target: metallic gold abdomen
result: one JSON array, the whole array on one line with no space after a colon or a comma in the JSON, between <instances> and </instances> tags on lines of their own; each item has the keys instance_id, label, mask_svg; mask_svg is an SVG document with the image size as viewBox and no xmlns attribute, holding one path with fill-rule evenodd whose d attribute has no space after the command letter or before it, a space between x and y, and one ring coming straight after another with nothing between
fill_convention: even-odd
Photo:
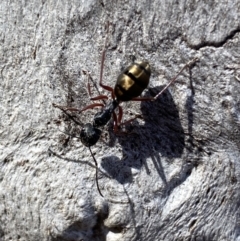
<instances>
[{"instance_id":1,"label":"metallic gold abdomen","mask_svg":"<svg viewBox=\"0 0 240 241\"><path fill-rule=\"evenodd\" d=\"M118 78L114 89L114 93L118 101L128 101L136 97L140 96L144 89L148 86L151 73L150 66L148 62L146 61L142 61L144 62L138 62L134 63L127 68L120 74Z\"/></svg>"}]
</instances>

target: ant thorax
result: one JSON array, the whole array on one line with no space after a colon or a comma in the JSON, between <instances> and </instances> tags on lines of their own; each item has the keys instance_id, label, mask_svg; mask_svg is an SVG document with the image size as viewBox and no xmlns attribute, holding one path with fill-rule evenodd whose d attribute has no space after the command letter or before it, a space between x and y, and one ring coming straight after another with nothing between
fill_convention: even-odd
<instances>
[{"instance_id":1,"label":"ant thorax","mask_svg":"<svg viewBox=\"0 0 240 241\"><path fill-rule=\"evenodd\" d=\"M110 120L113 113L116 108L118 107L119 103L117 100L112 100L112 101L105 105L103 109L95 114L93 122L93 126L96 127L101 127L106 125L109 121Z\"/></svg>"}]
</instances>

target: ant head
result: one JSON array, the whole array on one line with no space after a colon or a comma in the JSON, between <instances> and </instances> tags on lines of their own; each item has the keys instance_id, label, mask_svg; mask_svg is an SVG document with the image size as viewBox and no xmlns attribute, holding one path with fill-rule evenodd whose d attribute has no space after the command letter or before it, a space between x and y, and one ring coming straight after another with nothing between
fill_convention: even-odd
<instances>
[{"instance_id":1,"label":"ant head","mask_svg":"<svg viewBox=\"0 0 240 241\"><path fill-rule=\"evenodd\" d=\"M84 125L80 133L80 137L81 141L85 146L89 147L95 145L96 143L99 139L101 135L101 130L93 126L92 124L88 123Z\"/></svg>"}]
</instances>

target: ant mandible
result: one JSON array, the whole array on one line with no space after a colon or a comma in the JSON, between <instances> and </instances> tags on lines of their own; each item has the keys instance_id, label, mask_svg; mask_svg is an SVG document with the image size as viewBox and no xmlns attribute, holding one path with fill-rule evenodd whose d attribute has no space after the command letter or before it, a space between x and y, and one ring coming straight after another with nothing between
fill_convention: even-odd
<instances>
[{"instance_id":1,"label":"ant mandible","mask_svg":"<svg viewBox=\"0 0 240 241\"><path fill-rule=\"evenodd\" d=\"M114 123L114 131L116 132L121 124L123 113L122 107L119 105L123 102L130 101L155 101L177 78L183 71L185 69L190 66L198 60L198 58L193 59L183 66L177 74L158 94L153 97L139 97L142 93L148 86L151 73L150 66L148 61L144 61L136 62L132 64L124 70L122 72L118 77L114 88L103 84L103 73L106 49L107 38L106 37L105 45L102 54L101 61L100 78L99 85L104 89L111 93L112 99L109 103L105 104L101 103L95 103L91 104L80 110L76 108L68 107L61 106L53 103L53 106L62 110L67 111L77 111L80 113L88 109L92 109L96 107L102 107L102 109L98 112L95 115L92 123L88 123L84 125L80 133L80 139L83 145L89 148L91 154L94 160L96 167L96 181L97 187L99 194L103 197L99 187L98 180L98 167L97 162L92 152L90 147L96 144L100 137L102 133L102 129L110 120L113 115ZM109 96L105 95L100 95L89 100L107 100ZM114 112L118 107L118 115ZM136 117L126 121L129 122L136 118ZM90 94L90 86L88 86L88 90ZM108 26L107 31L108 33Z\"/></svg>"}]
</instances>

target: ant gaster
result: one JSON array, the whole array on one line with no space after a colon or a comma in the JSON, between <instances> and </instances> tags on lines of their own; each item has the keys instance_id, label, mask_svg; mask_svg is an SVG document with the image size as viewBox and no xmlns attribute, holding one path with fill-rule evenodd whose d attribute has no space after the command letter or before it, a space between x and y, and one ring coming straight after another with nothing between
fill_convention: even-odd
<instances>
[{"instance_id":1,"label":"ant gaster","mask_svg":"<svg viewBox=\"0 0 240 241\"><path fill-rule=\"evenodd\" d=\"M144 61L138 62L132 64L123 71L118 77L114 89L111 87L103 84L102 82L104 63L105 59L106 45L107 40L106 40L101 60L101 65L100 78L99 85L104 89L110 92L112 97L112 101L107 104L98 103L94 103L87 106L81 110L76 108L60 106L55 104L52 105L65 111L75 111L82 112L88 109L99 107L103 108L98 112L95 115L92 123L88 123L84 125L80 133L80 138L82 143L87 147L88 147L93 158L96 166L96 182L99 194L103 197L98 184L97 172L98 168L97 162L92 152L90 147L96 144L100 137L102 132L101 128L105 126L110 120L113 115L114 122L114 131L117 131L119 126L123 124L121 122L123 114L122 106L121 108L120 104L121 102L130 101L155 101L177 78L183 71L185 69L190 66L198 60L195 58L186 64L178 73L156 96L152 97L139 97L142 93L148 86L151 73L150 66L148 61ZM90 99L93 100L105 100L109 97L105 95L100 95ZM116 107L118 110L118 117L115 111ZM129 122L138 117L136 117L126 121ZM90 86L88 86L89 94L90 92Z\"/></svg>"}]
</instances>

